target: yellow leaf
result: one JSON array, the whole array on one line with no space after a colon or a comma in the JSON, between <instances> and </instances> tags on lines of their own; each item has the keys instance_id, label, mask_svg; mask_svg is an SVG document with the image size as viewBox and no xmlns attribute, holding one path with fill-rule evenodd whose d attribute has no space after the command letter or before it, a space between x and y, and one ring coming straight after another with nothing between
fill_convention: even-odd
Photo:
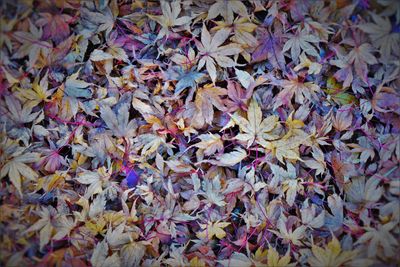
<instances>
[{"instance_id":1,"label":"yellow leaf","mask_svg":"<svg viewBox=\"0 0 400 267\"><path fill-rule=\"evenodd\" d=\"M190 261L190 266L193 267L204 267L206 266L204 261L201 258L200 260L197 256L193 258Z\"/></svg>"},{"instance_id":2,"label":"yellow leaf","mask_svg":"<svg viewBox=\"0 0 400 267\"><path fill-rule=\"evenodd\" d=\"M331 241L327 244L327 248L332 252L332 256L336 256L335 257L340 254L341 250L341 247L339 242L335 236L333 236Z\"/></svg>"},{"instance_id":3,"label":"yellow leaf","mask_svg":"<svg viewBox=\"0 0 400 267\"><path fill-rule=\"evenodd\" d=\"M289 250L288 252L285 256L281 257L277 251L272 247L267 250L262 250L262 248L257 249L256 253L255 254L253 260L254 261L256 266L262 266L281 267L294 266L295 264L296 263L289 264L291 259L289 254Z\"/></svg>"},{"instance_id":4,"label":"yellow leaf","mask_svg":"<svg viewBox=\"0 0 400 267\"><path fill-rule=\"evenodd\" d=\"M262 114L261 109L256 100L252 99L249 106L247 113L247 119L243 118L243 117L236 114L232 115L232 119L239 127L242 133L237 135L235 139L242 141L247 142L247 147L249 147L253 144L256 139L258 143L263 143L267 140L272 140L278 138L272 132L278 123L278 116L270 116L262 120Z\"/></svg>"},{"instance_id":5,"label":"yellow leaf","mask_svg":"<svg viewBox=\"0 0 400 267\"><path fill-rule=\"evenodd\" d=\"M293 139L285 140L281 139L283 140L273 141L275 142L269 142L267 146L266 147L267 150L271 150L272 155L276 156L279 161L283 163L283 159L295 160L299 160L302 161L300 157L299 150L299 146L301 145L297 142L292 142L294 141Z\"/></svg>"},{"instance_id":6,"label":"yellow leaf","mask_svg":"<svg viewBox=\"0 0 400 267\"><path fill-rule=\"evenodd\" d=\"M30 180L35 180L39 176L32 168L27 165L27 163L31 163L35 162L39 160L39 153L25 153L14 157L8 161L4 164L0 171L0 179L4 177L8 174L10 180L20 194L22 195L22 176Z\"/></svg>"},{"instance_id":7,"label":"yellow leaf","mask_svg":"<svg viewBox=\"0 0 400 267\"><path fill-rule=\"evenodd\" d=\"M199 149L205 154L203 155L209 156L213 154L217 151L221 152L224 148L223 143L221 139L221 136L217 134L213 134L209 133L210 134L204 134L197 137L202 141L198 143L193 146L200 148Z\"/></svg>"},{"instance_id":8,"label":"yellow leaf","mask_svg":"<svg viewBox=\"0 0 400 267\"><path fill-rule=\"evenodd\" d=\"M266 258L267 260L268 250L263 250L262 246L261 248L260 246L256 251L254 256L254 260L260 262L264 261Z\"/></svg>"},{"instance_id":9,"label":"yellow leaf","mask_svg":"<svg viewBox=\"0 0 400 267\"><path fill-rule=\"evenodd\" d=\"M221 239L225 237L226 235L225 231L222 229L230 225L230 223L226 222L220 222L218 221L214 223L212 222L207 223L209 224L200 224L200 227L205 230L198 233L197 232L197 237L199 238L206 239L204 238L212 239L214 235L219 239Z\"/></svg>"},{"instance_id":10,"label":"yellow leaf","mask_svg":"<svg viewBox=\"0 0 400 267\"><path fill-rule=\"evenodd\" d=\"M302 69L303 68L307 68L309 69L308 72L309 75L314 74L319 74L320 70L321 72L322 65L318 63L310 61L305 54L306 53L302 53L300 56L300 64L296 66L293 70L296 71L298 71Z\"/></svg>"},{"instance_id":11,"label":"yellow leaf","mask_svg":"<svg viewBox=\"0 0 400 267\"><path fill-rule=\"evenodd\" d=\"M48 192L55 188L61 183L65 180L66 173L62 173L57 171L57 172L49 176L46 182L45 188L44 189Z\"/></svg>"},{"instance_id":12,"label":"yellow leaf","mask_svg":"<svg viewBox=\"0 0 400 267\"><path fill-rule=\"evenodd\" d=\"M99 234L103 234L106 232L105 225L106 227L106 222L102 216L94 221L90 220L85 222L85 227L95 235Z\"/></svg>"},{"instance_id":13,"label":"yellow leaf","mask_svg":"<svg viewBox=\"0 0 400 267\"><path fill-rule=\"evenodd\" d=\"M268 251L267 261L267 265L272 267L287 267L290 261L290 257L288 254L280 258L280 256L278 252L273 248L271 247Z\"/></svg>"},{"instance_id":14,"label":"yellow leaf","mask_svg":"<svg viewBox=\"0 0 400 267\"><path fill-rule=\"evenodd\" d=\"M306 134L304 131L300 130L304 125L303 121L299 120L293 119L293 111L288 117L285 123L288 129L288 131L282 139L287 139L291 137L292 136L305 136Z\"/></svg>"},{"instance_id":15,"label":"yellow leaf","mask_svg":"<svg viewBox=\"0 0 400 267\"><path fill-rule=\"evenodd\" d=\"M342 251L340 244L336 237L332 235L332 239L326 246L326 248L319 247L315 245L312 245L312 252L313 256L308 259L308 263L312 266L327 266L338 267L354 259L354 257L360 252L356 250L352 251Z\"/></svg>"},{"instance_id":16,"label":"yellow leaf","mask_svg":"<svg viewBox=\"0 0 400 267\"><path fill-rule=\"evenodd\" d=\"M248 47L254 47L258 45L257 40L252 34L253 31L257 28L256 24L250 22L247 18L243 17L238 17L232 22L234 23L230 23L226 21L216 21L217 26L211 29L213 30L211 31L215 31L226 28L231 29L232 29L234 33L232 39L235 43L237 43L241 44L243 48Z\"/></svg>"},{"instance_id":17,"label":"yellow leaf","mask_svg":"<svg viewBox=\"0 0 400 267\"><path fill-rule=\"evenodd\" d=\"M215 106L218 110L225 111L226 109L222 100L220 97L227 94L227 90L210 84L203 86L203 88L198 88L195 100L195 105L197 109L201 114L201 116L204 120L204 122L211 125L214 117L214 111L213 106Z\"/></svg>"}]
</instances>

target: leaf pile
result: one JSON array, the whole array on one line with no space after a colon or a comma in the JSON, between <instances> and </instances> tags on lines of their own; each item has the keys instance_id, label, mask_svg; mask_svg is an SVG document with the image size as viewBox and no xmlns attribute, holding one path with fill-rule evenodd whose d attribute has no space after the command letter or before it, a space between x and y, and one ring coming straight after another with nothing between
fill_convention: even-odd
<instances>
[{"instance_id":1,"label":"leaf pile","mask_svg":"<svg viewBox=\"0 0 400 267\"><path fill-rule=\"evenodd\" d=\"M221 266L394 266L399 263L400 209L400 2L396 0L343 0L329 1L237 0L127 1L107 0L85 1L67 0L63 1L3 0L1 4L0 49L0 262L2 266Z\"/></svg>"}]
</instances>

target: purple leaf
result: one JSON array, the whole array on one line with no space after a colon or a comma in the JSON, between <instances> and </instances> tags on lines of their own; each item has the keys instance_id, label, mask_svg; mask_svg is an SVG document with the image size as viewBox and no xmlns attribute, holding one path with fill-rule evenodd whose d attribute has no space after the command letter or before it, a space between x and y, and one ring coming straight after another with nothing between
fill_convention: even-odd
<instances>
[{"instance_id":1,"label":"purple leaf","mask_svg":"<svg viewBox=\"0 0 400 267\"><path fill-rule=\"evenodd\" d=\"M282 51L281 43L280 39L281 35L277 33L277 36L272 35L266 28L259 28L259 36L262 36L261 40L259 40L259 46L255 50L252 56L252 62L260 62L268 59L274 66L282 69L285 65L285 60Z\"/></svg>"}]
</instances>

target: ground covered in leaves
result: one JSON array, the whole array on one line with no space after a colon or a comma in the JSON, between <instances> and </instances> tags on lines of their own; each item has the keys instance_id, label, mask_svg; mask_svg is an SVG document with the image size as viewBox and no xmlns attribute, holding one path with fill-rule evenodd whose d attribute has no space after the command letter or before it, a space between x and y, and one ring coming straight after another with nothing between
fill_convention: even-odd
<instances>
[{"instance_id":1,"label":"ground covered in leaves","mask_svg":"<svg viewBox=\"0 0 400 267\"><path fill-rule=\"evenodd\" d=\"M395 266L399 263L400 197L400 98L399 94L400 0L274 1L255 0L109 1L62 1L2 0L1 4L0 43L0 266L25 266L29 264L45 266L285 266L300 265L323 266Z\"/></svg>"}]
</instances>

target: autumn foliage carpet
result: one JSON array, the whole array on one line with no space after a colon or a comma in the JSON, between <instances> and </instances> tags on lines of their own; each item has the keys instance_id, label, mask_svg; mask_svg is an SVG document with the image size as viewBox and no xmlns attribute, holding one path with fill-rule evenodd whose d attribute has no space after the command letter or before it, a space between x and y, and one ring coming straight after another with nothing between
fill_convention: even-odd
<instances>
[{"instance_id":1,"label":"autumn foliage carpet","mask_svg":"<svg viewBox=\"0 0 400 267\"><path fill-rule=\"evenodd\" d=\"M183 0L179 1L71 0L1 0L0 8L0 266L92 266L96 267L135 266L398 266L400 259L400 2L396 0Z\"/></svg>"}]
</instances>

